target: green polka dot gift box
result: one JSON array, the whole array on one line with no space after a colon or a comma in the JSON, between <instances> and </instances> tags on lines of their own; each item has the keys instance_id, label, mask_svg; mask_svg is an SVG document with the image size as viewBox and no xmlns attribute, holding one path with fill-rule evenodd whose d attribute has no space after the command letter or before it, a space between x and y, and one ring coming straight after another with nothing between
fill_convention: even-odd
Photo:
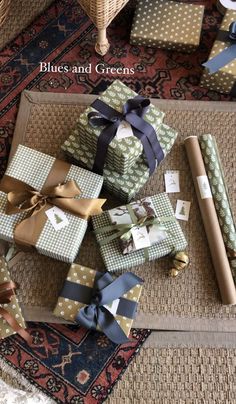
<instances>
[{"instance_id":1,"label":"green polka dot gift box","mask_svg":"<svg viewBox=\"0 0 236 404\"><path fill-rule=\"evenodd\" d=\"M126 132L118 130L116 135L110 143L108 149L106 156L106 164L120 174L125 174L136 162L143 153L143 146L140 140L134 135L131 126ZM97 149L98 139L106 125L95 127L89 122L89 114L98 112L94 108L90 106L79 116L77 123L77 129L80 133L81 140L83 144L88 146L93 154L94 157ZM138 94L118 80L115 80L98 99L105 103L120 113L123 111L123 107L128 100L137 96ZM164 113L154 106L151 103L143 118L146 123L151 124L159 138L158 129L164 118ZM68 142L65 141L64 148L68 148ZM124 126L125 122L123 120L122 125Z\"/></svg>"},{"instance_id":2,"label":"green polka dot gift box","mask_svg":"<svg viewBox=\"0 0 236 404\"><path fill-rule=\"evenodd\" d=\"M236 97L236 60L235 58L226 64L217 71L213 73L210 73L209 69L205 68L201 79L200 86L215 91L226 94L230 94ZM231 10L227 10L222 22L221 26L216 39L212 48L208 61L210 61L217 56L222 52L229 48L231 42L228 35L230 24L236 21L236 11Z\"/></svg>"},{"instance_id":3,"label":"green polka dot gift box","mask_svg":"<svg viewBox=\"0 0 236 404\"><path fill-rule=\"evenodd\" d=\"M194 51L199 47L204 11L204 6L200 5L170 1L156 0L141 0L138 3L134 17L131 33L130 42L132 45L156 47L177 51L189 53Z\"/></svg>"},{"instance_id":4,"label":"green polka dot gift box","mask_svg":"<svg viewBox=\"0 0 236 404\"><path fill-rule=\"evenodd\" d=\"M3 309L14 318L20 328L26 329L26 325L15 293L13 293L9 303L1 304L0 302L0 309ZM6 261L4 257L0 257L0 287L7 283L11 282L10 276L8 270L8 266ZM16 333L12 327L9 324L5 318L1 314L0 319L0 339L3 339L7 337ZM1 292L0 298L3 296Z\"/></svg>"},{"instance_id":5,"label":"green polka dot gift box","mask_svg":"<svg viewBox=\"0 0 236 404\"><path fill-rule=\"evenodd\" d=\"M73 210L73 206L79 207L87 197L91 203L95 201L99 203L105 200L98 199L103 183L103 177L81 168L56 159L53 157L27 147L19 145L12 159L0 184L0 238L9 242L15 242L32 247L42 254L58 260L70 263L74 261L84 237L87 227L87 221L82 211L76 215L77 209ZM10 204L12 211L8 213L9 201L13 196L16 201L15 205Z\"/></svg>"},{"instance_id":6,"label":"green polka dot gift box","mask_svg":"<svg viewBox=\"0 0 236 404\"><path fill-rule=\"evenodd\" d=\"M124 174L122 175L108 165L105 165L103 173L104 184L104 188L123 202L128 202L135 197L136 193L145 185L149 178L149 169L145 162L143 157L139 157L135 164ZM63 145L62 148L65 152L79 162L79 164L91 170L94 163L94 154L90 147L86 144L84 144L84 139L79 130L75 128L75 130ZM176 139L178 134L175 130L164 124L162 124L159 129L160 141L163 147L165 157L169 153Z\"/></svg>"},{"instance_id":7,"label":"green polka dot gift box","mask_svg":"<svg viewBox=\"0 0 236 404\"><path fill-rule=\"evenodd\" d=\"M115 237L113 240L112 236L118 231L117 229L111 230L112 221L113 214L109 213L109 211L105 211L100 215L92 216L92 222L97 241L100 246L100 252L106 268L109 271L113 271L128 270L128 269L165 256L169 255L175 251L183 251L187 246L187 242L178 221L176 220L172 206L168 196L166 193L161 193L148 198L151 202L156 214L157 219L159 219L161 227L165 231L166 236L160 239L157 243L145 248L136 250L126 254L125 255L119 238Z\"/></svg>"},{"instance_id":8,"label":"green polka dot gift box","mask_svg":"<svg viewBox=\"0 0 236 404\"><path fill-rule=\"evenodd\" d=\"M231 266L232 274L236 283L236 229L229 196L222 165L216 142L215 137L209 134L201 135L199 139L202 154L207 174L209 181L216 210L222 234Z\"/></svg>"},{"instance_id":9,"label":"green polka dot gift box","mask_svg":"<svg viewBox=\"0 0 236 404\"><path fill-rule=\"evenodd\" d=\"M102 277L102 273L90 268L77 264L72 264L54 310L55 315L69 321L76 321L76 318L81 309L82 309L91 303L95 287L98 279ZM128 289L119 299L115 299L105 306L114 317L114 321L119 325L126 336L128 337L132 326L136 311L143 287L142 283L137 283L136 285ZM111 282L109 286L113 286ZM96 328L101 331L99 327Z\"/></svg>"}]
</instances>

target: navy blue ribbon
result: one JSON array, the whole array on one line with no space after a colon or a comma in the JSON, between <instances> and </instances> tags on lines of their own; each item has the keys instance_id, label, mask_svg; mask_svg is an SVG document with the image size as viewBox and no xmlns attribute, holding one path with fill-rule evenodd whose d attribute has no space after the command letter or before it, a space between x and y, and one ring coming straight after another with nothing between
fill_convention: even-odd
<instances>
[{"instance_id":1,"label":"navy blue ribbon","mask_svg":"<svg viewBox=\"0 0 236 404\"><path fill-rule=\"evenodd\" d=\"M117 344L121 344L130 341L118 323L113 315L104 305L108 305L117 299L120 299L117 314L130 318L134 318L137 306L137 303L123 298L122 296L135 286L143 283L142 279L131 273L126 273L122 275L114 280L110 273L101 273L97 272L95 279L93 288L68 281L66 281L60 296L69 299L78 301L87 305L79 310L75 319L80 325L88 329L92 329L96 330L98 326L110 340Z\"/></svg>"},{"instance_id":2,"label":"navy blue ribbon","mask_svg":"<svg viewBox=\"0 0 236 404\"><path fill-rule=\"evenodd\" d=\"M154 171L158 161L158 165L163 160L164 154L160 144L157 138L156 132L152 125L147 122L143 119L150 105L150 100L139 96L128 100L123 107L122 113L117 111L102 101L98 99L91 105L98 112L92 112L88 114L89 123L94 127L105 126L98 139L97 148L93 169L93 171L99 174L102 174L109 145L116 135L120 123L124 120L126 121L131 125L134 135L141 141L149 168L149 174L151 175Z\"/></svg>"},{"instance_id":3,"label":"navy blue ribbon","mask_svg":"<svg viewBox=\"0 0 236 404\"><path fill-rule=\"evenodd\" d=\"M226 31L220 30L217 39L218 40L226 43L229 42L229 47L225 49L217 55L202 65L209 69L209 73L211 74L215 73L223 67L234 60L236 57L236 22L234 22L230 24L229 31Z\"/></svg>"}]
</instances>

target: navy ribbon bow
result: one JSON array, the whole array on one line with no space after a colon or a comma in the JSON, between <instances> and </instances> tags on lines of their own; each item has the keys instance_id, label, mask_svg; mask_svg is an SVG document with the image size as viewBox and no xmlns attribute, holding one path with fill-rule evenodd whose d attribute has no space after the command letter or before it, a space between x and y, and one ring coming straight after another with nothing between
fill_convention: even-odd
<instances>
[{"instance_id":1,"label":"navy ribbon bow","mask_svg":"<svg viewBox=\"0 0 236 404\"><path fill-rule=\"evenodd\" d=\"M96 330L98 326L110 340L117 344L121 344L129 341L129 340L111 312L104 306L110 304L116 299L120 299L117 315L118 314L125 316L129 318L133 318L135 314L137 306L137 303L121 297L135 286L143 283L142 279L131 273L126 273L115 279L107 272L99 277L95 281L92 297L90 304L79 310L75 320L82 326L88 329L92 329ZM81 287L83 285L73 284L77 287ZM80 295L78 295L77 300L81 301ZM65 295L70 298L68 294L69 289Z\"/></svg>"},{"instance_id":2,"label":"navy ribbon bow","mask_svg":"<svg viewBox=\"0 0 236 404\"><path fill-rule=\"evenodd\" d=\"M211 74L215 73L223 67L234 60L236 57L236 21L232 22L229 28L229 31L224 31L220 30L217 39L223 42L229 42L229 47L225 49L217 55L202 65L209 69L209 73Z\"/></svg>"},{"instance_id":3,"label":"navy ribbon bow","mask_svg":"<svg viewBox=\"0 0 236 404\"><path fill-rule=\"evenodd\" d=\"M123 120L127 121L132 127L134 135L141 141L149 168L149 174L152 175L156 167L156 161L159 163L164 159L164 154L160 144L157 138L156 132L152 125L147 122L143 119L150 105L150 100L139 96L128 100L123 107L123 112L121 113L117 111L102 101L98 99L91 105L98 112L89 112L88 117L89 123L94 127L105 126L98 139L97 148L93 169L93 171L99 174L102 174L109 145L115 136L120 124Z\"/></svg>"}]
</instances>

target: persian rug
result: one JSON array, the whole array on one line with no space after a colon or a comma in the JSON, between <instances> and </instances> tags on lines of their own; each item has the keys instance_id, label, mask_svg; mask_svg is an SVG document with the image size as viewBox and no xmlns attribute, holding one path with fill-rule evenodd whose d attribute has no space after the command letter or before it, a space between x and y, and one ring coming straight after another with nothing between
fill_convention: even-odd
<instances>
[{"instance_id":1,"label":"persian rug","mask_svg":"<svg viewBox=\"0 0 236 404\"><path fill-rule=\"evenodd\" d=\"M33 23L0 52L0 175L2 175L6 165L11 143L20 95L23 89L38 91L81 93L92 93L97 94L103 91L114 79L119 78L126 84L142 95L156 98L198 100L230 100L230 97L199 87L199 82L203 69L201 65L208 57L218 30L222 17L216 8L214 0L194 1L192 2L205 5L205 12L202 37L199 50L190 55L167 51L153 48L133 46L129 45L129 37L134 9L128 4L121 12L108 28L108 34L111 45L109 52L103 57L96 54L94 50L95 39L97 32L93 24L79 6L77 0L57 0ZM91 64L92 73L76 74L71 72L67 73L40 72L40 62L46 62L52 65L71 66L86 66ZM101 62L105 68L113 67L130 68L135 68L135 75L116 75L109 73L100 74L95 71L95 66Z\"/></svg>"},{"instance_id":2,"label":"persian rug","mask_svg":"<svg viewBox=\"0 0 236 404\"><path fill-rule=\"evenodd\" d=\"M50 324L29 323L29 331L33 338L32 344L28 345L19 335L0 341L0 356L10 367L16 371L16 375L22 376L56 402L72 404L100 404L109 396L115 384L120 378L147 338L150 334L150 330L133 329L130 336L130 342L120 345L113 344L104 334L97 332L90 332L78 326L69 326Z\"/></svg>"}]
</instances>

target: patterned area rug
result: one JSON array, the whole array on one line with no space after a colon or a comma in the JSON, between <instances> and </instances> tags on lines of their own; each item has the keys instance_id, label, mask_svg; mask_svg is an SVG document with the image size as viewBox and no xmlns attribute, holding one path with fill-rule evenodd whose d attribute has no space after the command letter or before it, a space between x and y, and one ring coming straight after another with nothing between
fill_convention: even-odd
<instances>
[{"instance_id":1,"label":"patterned area rug","mask_svg":"<svg viewBox=\"0 0 236 404\"><path fill-rule=\"evenodd\" d=\"M59 403L82 404L94 404L103 402L111 392L114 386L149 335L150 330L133 329L130 337L132 341L123 345L116 345L108 340L103 334L96 332L89 332L77 326L71 326L31 323L28 330L33 337L33 342L30 347L20 336L11 337L0 342L0 358L5 360L12 368L45 393Z\"/></svg>"},{"instance_id":2,"label":"patterned area rug","mask_svg":"<svg viewBox=\"0 0 236 404\"><path fill-rule=\"evenodd\" d=\"M123 82L143 95L160 98L207 100L229 100L229 97L202 88L198 86L202 70L201 64L207 59L222 18L216 8L214 0L194 1L194 3L206 5L201 44L198 51L190 55L144 47L129 46L129 40L132 18L134 10L129 4L118 16L109 27L108 34L111 45L110 49L105 58L95 54L94 47L96 30L91 22L78 5L77 0L57 0L37 20L4 49L0 53L0 174L4 173L11 142L20 94L23 89L32 89L36 91L91 93L97 94L105 89L117 76L110 74L99 74L95 72L95 66L101 61L105 67L135 67L135 75L118 76ZM58 65L87 65L91 62L92 74L56 73L40 73L40 61Z\"/></svg>"}]
</instances>

